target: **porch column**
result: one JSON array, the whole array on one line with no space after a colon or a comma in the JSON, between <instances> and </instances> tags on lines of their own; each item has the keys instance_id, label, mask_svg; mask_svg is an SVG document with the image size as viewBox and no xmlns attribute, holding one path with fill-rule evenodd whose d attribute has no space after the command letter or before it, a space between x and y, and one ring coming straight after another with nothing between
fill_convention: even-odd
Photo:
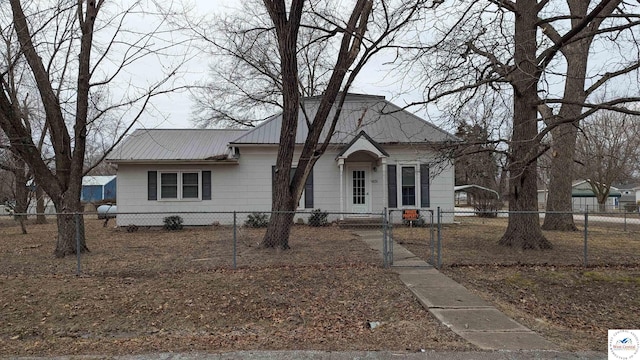
<instances>
[{"instance_id":1,"label":"porch column","mask_svg":"<svg viewBox=\"0 0 640 360\"><path fill-rule=\"evenodd\" d=\"M344 214L345 210L344 209L344 178L343 174L344 170L344 160L345 159L341 158L338 161L339 168L340 186L340 192L339 190L340 196L340 220L344 220Z\"/></svg>"}]
</instances>

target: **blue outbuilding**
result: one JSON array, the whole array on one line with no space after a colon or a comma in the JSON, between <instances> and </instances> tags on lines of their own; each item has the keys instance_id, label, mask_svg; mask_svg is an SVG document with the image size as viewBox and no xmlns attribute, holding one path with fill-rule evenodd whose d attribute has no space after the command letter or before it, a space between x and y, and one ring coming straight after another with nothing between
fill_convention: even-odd
<instances>
[{"instance_id":1,"label":"blue outbuilding","mask_svg":"<svg viewBox=\"0 0 640 360\"><path fill-rule=\"evenodd\" d=\"M116 178L115 174L110 176L84 176L82 182L82 186L81 201L85 202L116 201Z\"/></svg>"}]
</instances>

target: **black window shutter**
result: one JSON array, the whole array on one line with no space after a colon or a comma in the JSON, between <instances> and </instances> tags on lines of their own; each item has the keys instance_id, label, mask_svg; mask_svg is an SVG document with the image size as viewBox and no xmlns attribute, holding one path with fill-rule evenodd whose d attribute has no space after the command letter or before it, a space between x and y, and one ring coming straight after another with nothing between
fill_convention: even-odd
<instances>
[{"instance_id":1,"label":"black window shutter","mask_svg":"<svg viewBox=\"0 0 640 360\"><path fill-rule=\"evenodd\" d=\"M211 175L211 171L202 171L202 200L211 200L212 198L212 188Z\"/></svg>"},{"instance_id":2,"label":"black window shutter","mask_svg":"<svg viewBox=\"0 0 640 360\"><path fill-rule=\"evenodd\" d=\"M396 165L387 165L388 187L388 208L397 208L397 186L396 169Z\"/></svg>"},{"instance_id":3,"label":"black window shutter","mask_svg":"<svg viewBox=\"0 0 640 360\"><path fill-rule=\"evenodd\" d=\"M430 199L429 182L430 178L429 173L429 164L420 164L420 186L421 192L420 190L421 206L423 208L430 207Z\"/></svg>"},{"instance_id":4,"label":"black window shutter","mask_svg":"<svg viewBox=\"0 0 640 360\"><path fill-rule=\"evenodd\" d=\"M313 169L312 169L309 174L309 175L305 184L305 208L309 209L314 207L313 185Z\"/></svg>"},{"instance_id":5,"label":"black window shutter","mask_svg":"<svg viewBox=\"0 0 640 360\"><path fill-rule=\"evenodd\" d=\"M148 200L157 200L157 171L148 171Z\"/></svg>"}]
</instances>

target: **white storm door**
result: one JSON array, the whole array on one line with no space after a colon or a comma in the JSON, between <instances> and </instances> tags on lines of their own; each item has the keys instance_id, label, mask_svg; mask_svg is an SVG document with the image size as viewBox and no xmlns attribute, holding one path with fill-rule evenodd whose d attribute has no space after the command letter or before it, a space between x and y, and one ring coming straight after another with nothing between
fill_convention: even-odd
<instances>
[{"instance_id":1,"label":"white storm door","mask_svg":"<svg viewBox=\"0 0 640 360\"><path fill-rule=\"evenodd\" d=\"M369 169L366 167L353 167L349 169L348 196L349 211L353 213L370 213L370 192Z\"/></svg>"}]
</instances>

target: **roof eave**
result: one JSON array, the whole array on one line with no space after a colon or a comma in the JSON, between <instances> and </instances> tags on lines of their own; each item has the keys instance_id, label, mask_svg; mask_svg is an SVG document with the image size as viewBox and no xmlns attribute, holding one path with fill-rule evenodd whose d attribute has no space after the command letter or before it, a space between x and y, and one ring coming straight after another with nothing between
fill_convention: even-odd
<instances>
[{"instance_id":1,"label":"roof eave","mask_svg":"<svg viewBox=\"0 0 640 360\"><path fill-rule=\"evenodd\" d=\"M134 164L157 165L206 165L231 164L238 164L240 159L234 158L228 158L230 159L218 160L194 159L107 159L107 162L117 164Z\"/></svg>"}]
</instances>

